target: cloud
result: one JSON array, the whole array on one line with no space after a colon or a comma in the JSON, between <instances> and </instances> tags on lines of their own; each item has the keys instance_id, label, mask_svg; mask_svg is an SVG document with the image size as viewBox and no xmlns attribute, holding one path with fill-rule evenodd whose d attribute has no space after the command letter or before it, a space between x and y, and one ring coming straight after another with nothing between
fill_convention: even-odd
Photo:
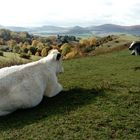
<instances>
[{"instance_id":1,"label":"cloud","mask_svg":"<svg viewBox=\"0 0 140 140\"><path fill-rule=\"evenodd\" d=\"M139 15L140 11L139 4L140 6L140 1L138 0L84 0L23 0L0 0L1 5L0 12L0 24L8 25L25 26L40 26L45 24L64 26L69 26L78 25L85 26L101 24L108 23L127 25L138 24L140 23L140 17Z\"/></svg>"}]
</instances>

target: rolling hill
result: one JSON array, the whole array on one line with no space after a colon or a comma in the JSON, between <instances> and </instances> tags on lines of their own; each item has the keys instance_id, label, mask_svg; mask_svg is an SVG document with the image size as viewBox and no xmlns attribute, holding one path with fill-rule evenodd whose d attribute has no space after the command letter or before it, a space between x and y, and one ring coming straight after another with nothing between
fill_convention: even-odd
<instances>
[{"instance_id":1,"label":"rolling hill","mask_svg":"<svg viewBox=\"0 0 140 140\"><path fill-rule=\"evenodd\" d=\"M122 33L136 35L140 35L140 25L128 26L124 26L112 24L103 24L105 25L95 26L87 27L90 31L95 32L97 33L95 34L103 34L118 33Z\"/></svg>"},{"instance_id":2,"label":"rolling hill","mask_svg":"<svg viewBox=\"0 0 140 140\"><path fill-rule=\"evenodd\" d=\"M140 25L128 26L124 26L112 24L102 24L104 25L94 26L84 27L78 26L70 27L66 27L50 26L44 25L46 26L36 27L22 27L6 26L2 26L1 24L0 28L4 28L9 29L13 31L26 31L33 34L46 35L54 35L58 34L73 35L85 35L83 34L90 35L99 35L116 34L130 34L139 36L140 34Z\"/></svg>"}]
</instances>

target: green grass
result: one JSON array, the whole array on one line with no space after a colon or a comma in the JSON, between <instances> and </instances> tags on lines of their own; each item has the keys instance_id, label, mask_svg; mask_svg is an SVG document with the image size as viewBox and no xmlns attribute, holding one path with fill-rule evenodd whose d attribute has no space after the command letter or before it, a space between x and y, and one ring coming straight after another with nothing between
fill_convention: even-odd
<instances>
[{"instance_id":1,"label":"green grass","mask_svg":"<svg viewBox=\"0 0 140 140\"><path fill-rule=\"evenodd\" d=\"M70 60L67 60L63 62L65 73L58 76L60 82L64 87L64 91L52 98L44 98L42 102L37 107L30 109L23 110L19 110L15 112L10 115L0 118L0 139L4 139L31 140L33 139L38 140L46 139L47 140L108 140L112 139L123 140L136 140L140 139L140 57L132 56L129 54L128 50L124 50L120 52L111 53L103 55Z\"/></svg>"}]
</instances>

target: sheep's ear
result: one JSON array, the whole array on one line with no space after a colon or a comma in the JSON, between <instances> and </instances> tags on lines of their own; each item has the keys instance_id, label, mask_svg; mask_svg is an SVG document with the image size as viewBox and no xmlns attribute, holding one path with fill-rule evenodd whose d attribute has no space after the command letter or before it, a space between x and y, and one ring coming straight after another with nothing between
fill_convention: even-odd
<instances>
[{"instance_id":1,"label":"sheep's ear","mask_svg":"<svg viewBox=\"0 0 140 140\"><path fill-rule=\"evenodd\" d=\"M61 56L60 52L59 54L58 52L56 59L56 60L60 60Z\"/></svg>"}]
</instances>

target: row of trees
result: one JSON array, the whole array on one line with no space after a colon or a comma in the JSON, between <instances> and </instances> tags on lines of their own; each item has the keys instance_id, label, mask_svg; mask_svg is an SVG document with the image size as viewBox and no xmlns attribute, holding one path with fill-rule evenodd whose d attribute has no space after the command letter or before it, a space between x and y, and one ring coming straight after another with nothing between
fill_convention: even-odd
<instances>
[{"instance_id":1,"label":"row of trees","mask_svg":"<svg viewBox=\"0 0 140 140\"><path fill-rule=\"evenodd\" d=\"M3 29L1 29L0 32L0 49L4 51L11 51L15 53L32 55L43 56L43 57L46 56L51 49L56 48L62 51L62 55L66 58L69 58L81 55L85 55L90 52L94 51L96 48L97 47L101 45L105 42L109 41L113 38L110 36L101 39L93 38L94 37L83 39L78 39L74 36L66 36L68 35L62 36L59 35L55 36L43 37L31 35L26 32L13 32L9 30Z\"/></svg>"}]
</instances>

